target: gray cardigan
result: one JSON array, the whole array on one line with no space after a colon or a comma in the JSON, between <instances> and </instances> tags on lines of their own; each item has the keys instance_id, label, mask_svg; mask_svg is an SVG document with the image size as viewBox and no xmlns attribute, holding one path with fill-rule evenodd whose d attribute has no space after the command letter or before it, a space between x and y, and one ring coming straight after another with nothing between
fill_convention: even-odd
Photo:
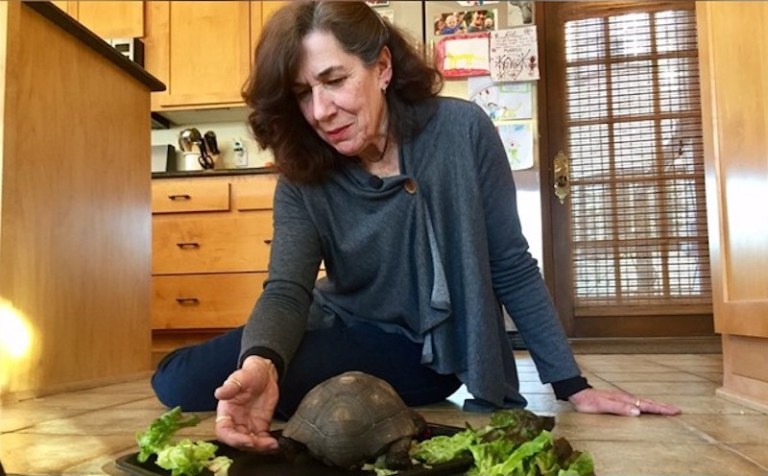
<instances>
[{"instance_id":1,"label":"gray cardigan","mask_svg":"<svg viewBox=\"0 0 768 476\"><path fill-rule=\"evenodd\" d=\"M243 334L241 357L263 348L287 366L306 329L342 322L366 321L423 343L422 363L441 373L455 373L475 397L496 406L523 406L512 350L507 340L500 304L507 310L530 352L544 383L573 379L580 373L534 258L530 255L518 218L514 180L501 142L492 122L480 108L468 101L440 97L434 116L414 139L400 145L401 175L376 180L355 161L334 172L319 185L294 184L281 177L275 194L273 243L267 283ZM322 259L326 267L327 278L314 283Z\"/></svg>"}]
</instances>

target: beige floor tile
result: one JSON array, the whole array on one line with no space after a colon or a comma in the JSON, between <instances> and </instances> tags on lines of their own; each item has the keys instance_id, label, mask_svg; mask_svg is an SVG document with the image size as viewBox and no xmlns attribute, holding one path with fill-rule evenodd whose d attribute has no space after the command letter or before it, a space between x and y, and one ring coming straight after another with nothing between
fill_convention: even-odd
<instances>
[{"instance_id":1,"label":"beige floor tile","mask_svg":"<svg viewBox=\"0 0 768 476\"><path fill-rule=\"evenodd\" d=\"M768 468L768 445L760 444L730 444L729 447L738 452L762 466ZM768 474L767 470L765 474Z\"/></svg>"},{"instance_id":2,"label":"beige floor tile","mask_svg":"<svg viewBox=\"0 0 768 476\"><path fill-rule=\"evenodd\" d=\"M715 390L720 386L713 382L708 381L694 382L635 382L630 381L626 382L615 382L616 385L623 390L636 395L643 396L647 394L662 395L694 395L715 396Z\"/></svg>"},{"instance_id":3,"label":"beige floor tile","mask_svg":"<svg viewBox=\"0 0 768 476\"><path fill-rule=\"evenodd\" d=\"M596 374L590 371L583 368L582 369L582 376L583 376L589 380L600 378Z\"/></svg>"},{"instance_id":4,"label":"beige floor tile","mask_svg":"<svg viewBox=\"0 0 768 476\"><path fill-rule=\"evenodd\" d=\"M33 408L28 406L23 408L15 407L6 407L0 410L0 433L6 433L24 429L49 420L67 418L80 414L88 413L88 410L50 407L43 407Z\"/></svg>"},{"instance_id":5,"label":"beige floor tile","mask_svg":"<svg viewBox=\"0 0 768 476\"><path fill-rule=\"evenodd\" d=\"M29 434L13 433L0 436L0 458L7 473L27 475L38 474L61 474L65 469L106 454L110 454L135 447L135 441L131 435L47 435L43 438L36 434Z\"/></svg>"},{"instance_id":6,"label":"beige floor tile","mask_svg":"<svg viewBox=\"0 0 768 476\"><path fill-rule=\"evenodd\" d=\"M768 446L768 415L748 415L679 415L681 422L690 427L715 440L728 444L760 444Z\"/></svg>"},{"instance_id":7,"label":"beige floor tile","mask_svg":"<svg viewBox=\"0 0 768 476\"><path fill-rule=\"evenodd\" d=\"M51 435L121 435L125 434L132 435L147 428L153 420L163 413L152 410L111 408L109 409L102 409L71 417L49 420L21 430L20 433Z\"/></svg>"},{"instance_id":8,"label":"beige floor tile","mask_svg":"<svg viewBox=\"0 0 768 476\"><path fill-rule=\"evenodd\" d=\"M647 398L677 404L685 413L677 417L644 416L636 418L576 413L568 403L555 400L550 386L542 384L528 352L515 351L522 391L529 402L528 409L540 415L554 415L556 419L555 435L567 437L576 449L590 451L595 458L599 475L644 476L685 474L706 476L731 475L768 475L768 415L715 396L714 391L722 383L722 356L718 354L578 354L577 359L591 384L598 388L620 388ZM167 410L154 396L147 377L129 382L20 402L0 409L0 458L10 473L28 475L119 475L113 461L121 455L138 451L134 436ZM463 427L467 424L477 427L487 424L490 414L461 412L464 399L473 397L463 387L446 401L417 409L431 422ZM215 412L198 413L202 420L197 426L179 431L180 438L215 439ZM285 422L275 422L273 429L283 428Z\"/></svg>"},{"instance_id":9,"label":"beige floor tile","mask_svg":"<svg viewBox=\"0 0 768 476\"><path fill-rule=\"evenodd\" d=\"M87 392L98 393L121 394L136 394L148 396L154 396L154 392L151 387L149 378L109 385L88 390Z\"/></svg>"},{"instance_id":10,"label":"beige floor tile","mask_svg":"<svg viewBox=\"0 0 768 476\"><path fill-rule=\"evenodd\" d=\"M724 414L743 415L747 414L754 415L759 415L762 413L712 395L682 395L676 394L670 395L658 394L643 394L642 396L649 399L679 406L684 414L689 415L697 414L710 415Z\"/></svg>"},{"instance_id":11,"label":"beige floor tile","mask_svg":"<svg viewBox=\"0 0 768 476\"><path fill-rule=\"evenodd\" d=\"M35 399L27 400L12 404L11 407L26 408L37 408L46 407L74 409L98 409L145 399L149 396L142 393L102 393L98 391L90 390L78 392L58 394Z\"/></svg>"},{"instance_id":12,"label":"beige floor tile","mask_svg":"<svg viewBox=\"0 0 768 476\"><path fill-rule=\"evenodd\" d=\"M113 408L120 409L142 409L153 410L157 411L159 415L169 410L166 406L159 402L156 397L152 396L151 397L145 398L127 403L123 404L117 405Z\"/></svg>"},{"instance_id":13,"label":"beige floor tile","mask_svg":"<svg viewBox=\"0 0 768 476\"><path fill-rule=\"evenodd\" d=\"M122 456L137 452L138 448L132 448L129 450L121 451L116 453L104 455L64 469L62 475L75 476L107 475L116 476L123 476L126 474L116 466L116 460Z\"/></svg>"},{"instance_id":14,"label":"beige floor tile","mask_svg":"<svg viewBox=\"0 0 768 476\"><path fill-rule=\"evenodd\" d=\"M708 365L712 364L720 366L722 365L722 354L647 354L642 357L646 360L653 361L665 364L682 365Z\"/></svg>"},{"instance_id":15,"label":"beige floor tile","mask_svg":"<svg viewBox=\"0 0 768 476\"><path fill-rule=\"evenodd\" d=\"M723 368L719 365L714 365L698 364L696 365L688 365L672 368L678 368L681 370L698 375L703 374L722 374Z\"/></svg>"},{"instance_id":16,"label":"beige floor tile","mask_svg":"<svg viewBox=\"0 0 768 476\"><path fill-rule=\"evenodd\" d=\"M616 442L620 441L629 442L636 442L643 441L654 442L663 441L668 442L697 444L707 442L703 437L675 421L677 417L667 417L652 415L645 415L638 417L629 417L609 415L597 415L572 412L559 414L556 417L555 434L570 439L585 439Z\"/></svg>"},{"instance_id":17,"label":"beige floor tile","mask_svg":"<svg viewBox=\"0 0 768 476\"><path fill-rule=\"evenodd\" d=\"M682 475L701 476L766 476L765 468L760 467L717 445L700 443L671 442L666 440L634 442L630 445L616 441L571 440L572 446L576 449L590 452L595 462L596 474L600 476L674 476Z\"/></svg>"},{"instance_id":18,"label":"beige floor tile","mask_svg":"<svg viewBox=\"0 0 768 476\"><path fill-rule=\"evenodd\" d=\"M616 385L593 374L588 373L584 373L583 376L587 379L589 384L593 387L598 389L613 390L617 390L618 388Z\"/></svg>"},{"instance_id":19,"label":"beige floor tile","mask_svg":"<svg viewBox=\"0 0 768 476\"><path fill-rule=\"evenodd\" d=\"M616 366L618 365L630 367L637 364L655 364L664 366L664 359L654 358L658 356L654 354L576 354L576 360L580 363L596 366Z\"/></svg>"},{"instance_id":20,"label":"beige floor tile","mask_svg":"<svg viewBox=\"0 0 768 476\"><path fill-rule=\"evenodd\" d=\"M215 413L211 412L206 412L202 413L196 413L201 420L198 424L192 427L184 428L178 431L177 435L181 437L186 437L194 440L201 439L206 440L215 438Z\"/></svg>"},{"instance_id":21,"label":"beige floor tile","mask_svg":"<svg viewBox=\"0 0 768 476\"><path fill-rule=\"evenodd\" d=\"M722 371L714 370L709 371L707 370L702 370L692 369L687 371L688 372L706 379L717 383L722 386L723 380L723 375Z\"/></svg>"},{"instance_id":22,"label":"beige floor tile","mask_svg":"<svg viewBox=\"0 0 768 476\"><path fill-rule=\"evenodd\" d=\"M707 382L705 378L688 372L672 370L673 371L645 372L631 372L597 371L596 374L599 377L608 381L617 382Z\"/></svg>"},{"instance_id":23,"label":"beige floor tile","mask_svg":"<svg viewBox=\"0 0 768 476\"><path fill-rule=\"evenodd\" d=\"M631 363L599 362L593 363L587 363L579 362L581 368L598 374L602 371L627 373L646 372L662 372L676 370L678 370L673 367L666 366L652 362L646 362L639 361Z\"/></svg>"}]
</instances>

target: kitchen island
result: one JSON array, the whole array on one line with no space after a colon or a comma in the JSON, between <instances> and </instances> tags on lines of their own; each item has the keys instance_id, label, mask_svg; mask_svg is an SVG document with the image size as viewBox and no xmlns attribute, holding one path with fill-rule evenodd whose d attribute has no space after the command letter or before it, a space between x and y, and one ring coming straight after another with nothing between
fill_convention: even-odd
<instances>
[{"instance_id":1,"label":"kitchen island","mask_svg":"<svg viewBox=\"0 0 768 476\"><path fill-rule=\"evenodd\" d=\"M151 218L150 205L150 92L164 90L164 85L49 2L23 2L12 0L0 3L0 109L3 113L0 125L0 314L3 320L4 341L14 347L0 349L3 370L0 382L3 403L134 378L151 370L150 341Z\"/></svg>"}]
</instances>

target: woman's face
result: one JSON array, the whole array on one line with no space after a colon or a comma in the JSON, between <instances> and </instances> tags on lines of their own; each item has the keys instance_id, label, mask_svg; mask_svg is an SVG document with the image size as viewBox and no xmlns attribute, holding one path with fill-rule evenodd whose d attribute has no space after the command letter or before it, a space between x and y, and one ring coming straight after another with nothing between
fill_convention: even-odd
<instances>
[{"instance_id":1,"label":"woman's face","mask_svg":"<svg viewBox=\"0 0 768 476\"><path fill-rule=\"evenodd\" d=\"M334 36L328 32L314 31L303 39L304 54L293 89L304 117L320 137L342 154L374 159L378 158L386 140L385 99L382 88L387 86L392 75L389 49L384 48L377 63L367 68L358 57L344 51Z\"/></svg>"}]
</instances>

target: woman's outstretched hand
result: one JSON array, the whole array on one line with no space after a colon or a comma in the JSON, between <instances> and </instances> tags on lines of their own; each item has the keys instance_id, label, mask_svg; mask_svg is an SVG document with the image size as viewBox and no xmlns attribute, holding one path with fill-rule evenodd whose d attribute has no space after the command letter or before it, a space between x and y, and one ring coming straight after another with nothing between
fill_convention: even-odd
<instances>
[{"instance_id":1,"label":"woman's outstretched hand","mask_svg":"<svg viewBox=\"0 0 768 476\"><path fill-rule=\"evenodd\" d=\"M637 397L622 391L590 388L571 395L569 401L578 412L587 413L605 413L628 416L637 416L643 413L665 415L676 415L681 413L681 409L674 405L657 402L647 399Z\"/></svg>"},{"instance_id":2,"label":"woman's outstretched hand","mask_svg":"<svg viewBox=\"0 0 768 476\"><path fill-rule=\"evenodd\" d=\"M216 423L216 435L218 440L236 448L261 452L275 451L278 447L278 441L268 432L279 396L277 370L271 361L257 356L250 356L245 359L241 368L232 373L222 385L216 389L214 395L218 399Z\"/></svg>"}]
</instances>

